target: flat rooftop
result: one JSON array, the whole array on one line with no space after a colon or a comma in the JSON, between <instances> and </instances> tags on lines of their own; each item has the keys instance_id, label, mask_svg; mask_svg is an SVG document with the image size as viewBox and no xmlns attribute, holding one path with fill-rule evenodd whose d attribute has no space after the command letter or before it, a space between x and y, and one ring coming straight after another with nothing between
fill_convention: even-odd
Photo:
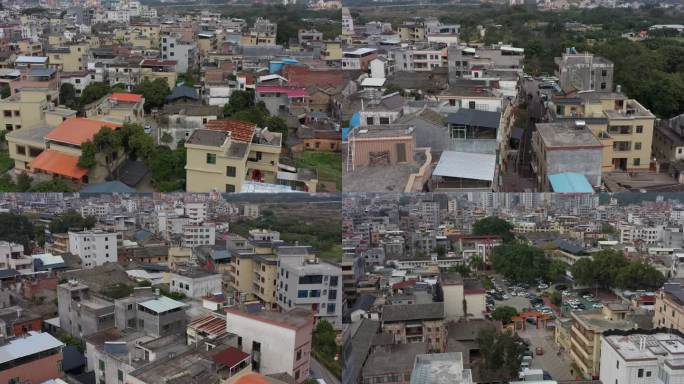
<instances>
[{"instance_id":1,"label":"flat rooftop","mask_svg":"<svg viewBox=\"0 0 684 384\"><path fill-rule=\"evenodd\" d=\"M536 124L537 131L547 148L589 147L602 148L600 141L594 135L589 128L583 126L581 122L573 121L557 121L553 122Z\"/></svg>"},{"instance_id":2,"label":"flat rooftop","mask_svg":"<svg viewBox=\"0 0 684 384\"><path fill-rule=\"evenodd\" d=\"M348 137L353 139L362 140L367 138L371 138L375 139L380 138L390 138L409 137L414 136L414 129L410 126L406 124L401 124L399 125L376 125L359 127L352 132Z\"/></svg>"},{"instance_id":3,"label":"flat rooftop","mask_svg":"<svg viewBox=\"0 0 684 384\"><path fill-rule=\"evenodd\" d=\"M51 350L51 349L63 347L65 343L63 343L48 333L40 333L33 331L29 331L27 336L14 339L9 341L6 345L0 346L0 364L12 361L41 352Z\"/></svg>"},{"instance_id":4,"label":"flat rooftop","mask_svg":"<svg viewBox=\"0 0 684 384\"><path fill-rule=\"evenodd\" d=\"M300 308L296 308L286 312L261 311L251 312L240 308L232 307L226 309L226 313L233 314L240 316L251 318L255 320L260 320L266 322L279 324L287 327L296 329L313 323L313 315L311 311Z\"/></svg>"},{"instance_id":5,"label":"flat rooftop","mask_svg":"<svg viewBox=\"0 0 684 384\"><path fill-rule=\"evenodd\" d=\"M426 354L416 356L414 367L411 376L411 384L453 384L461 382L471 382L471 371L463 369L463 362L462 353L458 352L453 352L449 353Z\"/></svg>"},{"instance_id":6,"label":"flat rooftop","mask_svg":"<svg viewBox=\"0 0 684 384\"><path fill-rule=\"evenodd\" d=\"M605 340L626 360L646 360L651 359L656 360L660 356L665 356L669 360L678 360L684 358L684 339L678 335L673 333L640 334L635 332L629 335L616 335L604 336Z\"/></svg>"},{"instance_id":7,"label":"flat rooftop","mask_svg":"<svg viewBox=\"0 0 684 384\"><path fill-rule=\"evenodd\" d=\"M222 146L225 142L230 136L230 133L226 131L222 131L206 129L196 129L190 136L187 141L187 144L192 144L197 145L218 147Z\"/></svg>"},{"instance_id":8,"label":"flat rooftop","mask_svg":"<svg viewBox=\"0 0 684 384\"><path fill-rule=\"evenodd\" d=\"M586 310L588 311L576 312L578 311L572 312L572 317L578 320L587 328L596 333L602 333L608 330L619 329L626 330L634 328L634 322L626 320L611 320L607 319L601 310Z\"/></svg>"}]
</instances>

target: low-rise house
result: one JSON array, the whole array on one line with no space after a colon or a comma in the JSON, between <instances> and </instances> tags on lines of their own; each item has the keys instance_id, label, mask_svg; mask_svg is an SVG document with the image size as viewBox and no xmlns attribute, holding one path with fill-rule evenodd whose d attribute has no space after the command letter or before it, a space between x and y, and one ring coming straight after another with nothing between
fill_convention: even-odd
<instances>
[{"instance_id":1,"label":"low-rise house","mask_svg":"<svg viewBox=\"0 0 684 384\"><path fill-rule=\"evenodd\" d=\"M95 102L84 107L84 113L86 117L94 119L105 119L122 123L142 123L144 116L144 110L143 108L145 101L142 95L127 93L112 93Z\"/></svg>"},{"instance_id":2,"label":"low-rise house","mask_svg":"<svg viewBox=\"0 0 684 384\"><path fill-rule=\"evenodd\" d=\"M22 383L26 382L41 383L60 378L65 375L61 369L64 357L62 352L66 345L48 333L42 333L31 331L24 337L16 338L0 346L0 383Z\"/></svg>"},{"instance_id":3,"label":"low-rise house","mask_svg":"<svg viewBox=\"0 0 684 384\"><path fill-rule=\"evenodd\" d=\"M114 308L114 303L92 292L87 285L72 280L66 283L60 284L57 288L58 309L60 328L70 334L78 338L84 337L100 331L114 327L115 323Z\"/></svg>"},{"instance_id":4,"label":"low-rise house","mask_svg":"<svg viewBox=\"0 0 684 384\"><path fill-rule=\"evenodd\" d=\"M395 342L404 344L419 343L423 343L427 344L427 350L435 352L444 352L446 348L445 305L439 301L434 303L394 305L386 305L382 308L381 323L382 332L394 334Z\"/></svg>"},{"instance_id":5,"label":"low-rise house","mask_svg":"<svg viewBox=\"0 0 684 384\"><path fill-rule=\"evenodd\" d=\"M212 294L222 292L222 278L220 274L211 273L198 269L189 269L185 270L179 270L169 274L169 288L171 292L181 293L189 297L198 299Z\"/></svg>"}]
</instances>

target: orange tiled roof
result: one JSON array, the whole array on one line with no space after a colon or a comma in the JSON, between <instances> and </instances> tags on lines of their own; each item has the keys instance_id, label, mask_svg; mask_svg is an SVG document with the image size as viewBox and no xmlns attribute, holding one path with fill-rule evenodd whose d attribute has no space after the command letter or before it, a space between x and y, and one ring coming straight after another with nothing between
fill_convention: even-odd
<instances>
[{"instance_id":1,"label":"orange tiled roof","mask_svg":"<svg viewBox=\"0 0 684 384\"><path fill-rule=\"evenodd\" d=\"M254 372L243 375L235 381L235 384L269 384L269 381L268 381L259 374Z\"/></svg>"},{"instance_id":2,"label":"orange tiled roof","mask_svg":"<svg viewBox=\"0 0 684 384\"><path fill-rule=\"evenodd\" d=\"M45 139L60 142L75 145L80 145L85 142L92 139L98 133L102 127L108 127L116 130L121 125L117 124L84 118L69 118L64 121L54 129L48 133Z\"/></svg>"},{"instance_id":3,"label":"orange tiled roof","mask_svg":"<svg viewBox=\"0 0 684 384\"><path fill-rule=\"evenodd\" d=\"M109 98L110 100L114 100L118 101L123 102L137 103L141 101L143 96L138 94L126 93L113 93Z\"/></svg>"},{"instance_id":4,"label":"orange tiled roof","mask_svg":"<svg viewBox=\"0 0 684 384\"><path fill-rule=\"evenodd\" d=\"M247 142L251 142L256 128L256 124L235 120L209 120L206 125L207 129L210 129L231 132L231 139L235 141Z\"/></svg>"},{"instance_id":5,"label":"orange tiled roof","mask_svg":"<svg viewBox=\"0 0 684 384\"><path fill-rule=\"evenodd\" d=\"M51 149L46 149L30 163L31 169L59 175L75 179L80 179L88 173L88 169L80 167L77 165L79 158L78 156L68 154Z\"/></svg>"}]
</instances>

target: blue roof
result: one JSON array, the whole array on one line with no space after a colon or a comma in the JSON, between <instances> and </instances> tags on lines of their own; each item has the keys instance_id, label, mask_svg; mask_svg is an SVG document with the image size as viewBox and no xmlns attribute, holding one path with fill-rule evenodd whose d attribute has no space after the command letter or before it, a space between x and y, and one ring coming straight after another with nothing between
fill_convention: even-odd
<instances>
[{"instance_id":1,"label":"blue roof","mask_svg":"<svg viewBox=\"0 0 684 384\"><path fill-rule=\"evenodd\" d=\"M564 193L593 193L594 190L588 181L585 175L579 173L568 172L564 173L554 174L548 176L553 192Z\"/></svg>"},{"instance_id":2,"label":"blue roof","mask_svg":"<svg viewBox=\"0 0 684 384\"><path fill-rule=\"evenodd\" d=\"M119 181L107 181L88 185L81 189L80 193L132 193L136 192L136 190Z\"/></svg>"}]
</instances>

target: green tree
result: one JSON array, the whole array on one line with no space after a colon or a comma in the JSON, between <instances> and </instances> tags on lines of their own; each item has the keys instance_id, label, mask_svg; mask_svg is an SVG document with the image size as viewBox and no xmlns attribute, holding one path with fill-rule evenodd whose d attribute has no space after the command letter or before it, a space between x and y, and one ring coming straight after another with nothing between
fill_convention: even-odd
<instances>
[{"instance_id":1,"label":"green tree","mask_svg":"<svg viewBox=\"0 0 684 384\"><path fill-rule=\"evenodd\" d=\"M254 90L250 89L246 90L241 90L235 91L231 93L229 101L224 107L224 115L228 116L232 116L236 112L249 109L255 106L255 99Z\"/></svg>"},{"instance_id":2,"label":"green tree","mask_svg":"<svg viewBox=\"0 0 684 384\"><path fill-rule=\"evenodd\" d=\"M518 315L518 311L514 307L508 306L500 306L496 307L491 316L493 320L501 321L505 324L510 323L512 318Z\"/></svg>"},{"instance_id":3,"label":"green tree","mask_svg":"<svg viewBox=\"0 0 684 384\"><path fill-rule=\"evenodd\" d=\"M168 132L164 132L161 137L160 140L162 143L169 145L168 144L172 143L173 139L172 134L171 136Z\"/></svg>"},{"instance_id":4,"label":"green tree","mask_svg":"<svg viewBox=\"0 0 684 384\"><path fill-rule=\"evenodd\" d=\"M56 217L51 221L48 227L51 233L66 233L70 228L85 229L90 229L94 227L96 220L93 216L84 217L79 213L73 210L71 210Z\"/></svg>"},{"instance_id":5,"label":"green tree","mask_svg":"<svg viewBox=\"0 0 684 384\"><path fill-rule=\"evenodd\" d=\"M36 183L30 188L29 192L73 192L73 188L63 179L59 178L52 178L54 179Z\"/></svg>"},{"instance_id":6,"label":"green tree","mask_svg":"<svg viewBox=\"0 0 684 384\"><path fill-rule=\"evenodd\" d=\"M97 165L96 157L97 149L92 141L89 140L81 144L81 154L77 164L79 167L91 169Z\"/></svg>"},{"instance_id":7,"label":"green tree","mask_svg":"<svg viewBox=\"0 0 684 384\"><path fill-rule=\"evenodd\" d=\"M148 112L154 108L161 108L164 104L165 99L170 93L167 81L161 77L152 81L151 82L148 78L133 88L133 93L142 94L145 99L144 109Z\"/></svg>"},{"instance_id":8,"label":"green tree","mask_svg":"<svg viewBox=\"0 0 684 384\"><path fill-rule=\"evenodd\" d=\"M470 268L476 271L482 271L485 267L483 259L479 256L474 256L470 258L469 263Z\"/></svg>"},{"instance_id":9,"label":"green tree","mask_svg":"<svg viewBox=\"0 0 684 384\"><path fill-rule=\"evenodd\" d=\"M562 304L562 296L561 292L557 291L553 291L550 295L550 297L549 298L551 303L558 307Z\"/></svg>"},{"instance_id":10,"label":"green tree","mask_svg":"<svg viewBox=\"0 0 684 384\"><path fill-rule=\"evenodd\" d=\"M115 133L115 132L112 128L104 126L100 130L93 138L93 142L98 154L104 158L104 165L107 169L108 175L107 179L111 180L113 171L116 166L116 159L119 153L122 148L121 135Z\"/></svg>"},{"instance_id":11,"label":"green tree","mask_svg":"<svg viewBox=\"0 0 684 384\"><path fill-rule=\"evenodd\" d=\"M31 189L32 179L25 171L22 171L17 177L16 185L18 190L18 191L23 192L29 191Z\"/></svg>"},{"instance_id":12,"label":"green tree","mask_svg":"<svg viewBox=\"0 0 684 384\"><path fill-rule=\"evenodd\" d=\"M563 280L565 276L567 267L565 263L558 259L556 258L551 260L546 277L547 280L551 282L558 282Z\"/></svg>"},{"instance_id":13,"label":"green tree","mask_svg":"<svg viewBox=\"0 0 684 384\"><path fill-rule=\"evenodd\" d=\"M481 329L479 332L476 340L480 348L481 361L479 365L479 372L483 382L500 381L508 381L517 377L522 359L523 348L518 342L517 336L509 331L498 331L492 325Z\"/></svg>"},{"instance_id":14,"label":"green tree","mask_svg":"<svg viewBox=\"0 0 684 384\"><path fill-rule=\"evenodd\" d=\"M320 320L313 331L312 340L312 347L319 354L327 358L332 359L336 356L338 348L336 341L336 334L334 329L330 323L324 320Z\"/></svg>"},{"instance_id":15,"label":"green tree","mask_svg":"<svg viewBox=\"0 0 684 384\"><path fill-rule=\"evenodd\" d=\"M505 220L492 216L477 220L473 226L473 234L480 236L481 235L496 235L501 237L504 242L510 242L514 237L512 232L513 226Z\"/></svg>"},{"instance_id":16,"label":"green tree","mask_svg":"<svg viewBox=\"0 0 684 384\"><path fill-rule=\"evenodd\" d=\"M538 279L546 276L550 263L543 251L538 248L519 242L510 242L494 248L492 251L491 260L492 267L497 271L501 273L509 279L516 282L531 283Z\"/></svg>"},{"instance_id":17,"label":"green tree","mask_svg":"<svg viewBox=\"0 0 684 384\"><path fill-rule=\"evenodd\" d=\"M10 96L11 94L11 90L9 85L5 83L1 84L0 85L0 98L4 99Z\"/></svg>"},{"instance_id":18,"label":"green tree","mask_svg":"<svg viewBox=\"0 0 684 384\"><path fill-rule=\"evenodd\" d=\"M621 252L613 250L604 250L594 254L592 259L586 258L578 260L572 267L571 270L573 277L577 283L588 286L609 287L614 286L616 277L622 267L627 265L628 261Z\"/></svg>"},{"instance_id":19,"label":"green tree","mask_svg":"<svg viewBox=\"0 0 684 384\"><path fill-rule=\"evenodd\" d=\"M107 95L110 91L109 86L104 83L91 83L84 88L81 94L79 101L79 106L82 107L99 99Z\"/></svg>"},{"instance_id":20,"label":"green tree","mask_svg":"<svg viewBox=\"0 0 684 384\"><path fill-rule=\"evenodd\" d=\"M615 278L615 287L623 289L630 289L634 290L643 289L657 289L662 287L666 280L665 276L659 271L652 266L639 261L632 262L620 269Z\"/></svg>"},{"instance_id":21,"label":"green tree","mask_svg":"<svg viewBox=\"0 0 684 384\"><path fill-rule=\"evenodd\" d=\"M64 105L70 108L74 108L77 107L78 101L76 94L76 89L72 84L68 83L63 83L60 87L59 98L59 102Z\"/></svg>"},{"instance_id":22,"label":"green tree","mask_svg":"<svg viewBox=\"0 0 684 384\"><path fill-rule=\"evenodd\" d=\"M34 226L30 220L26 216L12 213L0 213L0 238L1 240L12 242L24 245L25 252L29 253L31 249L31 242L34 238Z\"/></svg>"},{"instance_id":23,"label":"green tree","mask_svg":"<svg viewBox=\"0 0 684 384\"><path fill-rule=\"evenodd\" d=\"M442 245L437 245L434 250L437 254L438 257L441 258L445 256L446 254L446 248Z\"/></svg>"}]
</instances>

